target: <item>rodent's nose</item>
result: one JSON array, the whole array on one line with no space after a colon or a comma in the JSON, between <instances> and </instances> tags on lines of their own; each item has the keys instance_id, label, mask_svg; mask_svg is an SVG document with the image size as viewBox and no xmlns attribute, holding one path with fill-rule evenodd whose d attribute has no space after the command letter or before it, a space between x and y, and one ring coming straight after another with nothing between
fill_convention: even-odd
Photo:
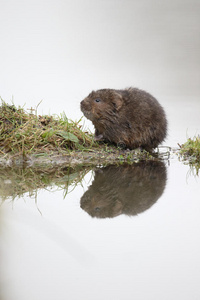
<instances>
[{"instance_id":1,"label":"rodent's nose","mask_svg":"<svg viewBox=\"0 0 200 300\"><path fill-rule=\"evenodd\" d=\"M83 112L84 106L84 101L83 99L80 103L80 107Z\"/></svg>"}]
</instances>

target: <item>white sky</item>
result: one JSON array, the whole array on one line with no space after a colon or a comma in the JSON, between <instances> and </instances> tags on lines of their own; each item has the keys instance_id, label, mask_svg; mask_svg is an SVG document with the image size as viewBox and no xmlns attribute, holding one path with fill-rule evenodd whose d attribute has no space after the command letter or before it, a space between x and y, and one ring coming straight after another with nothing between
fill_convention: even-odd
<instances>
[{"instance_id":1,"label":"white sky","mask_svg":"<svg viewBox=\"0 0 200 300\"><path fill-rule=\"evenodd\" d=\"M114 88L124 88L130 86L135 86L147 90L160 100L163 95L170 97L177 96L199 96L200 92L200 17L200 0L171 0L167 1L155 0L72 0L24 0L20 1L10 0L0 0L0 96L8 103L13 97L15 105L23 105L27 108L34 107L43 99L39 107L39 113L60 113L64 111L70 119L79 119L82 114L79 108L80 101L93 89L109 87Z\"/></svg>"}]
</instances>

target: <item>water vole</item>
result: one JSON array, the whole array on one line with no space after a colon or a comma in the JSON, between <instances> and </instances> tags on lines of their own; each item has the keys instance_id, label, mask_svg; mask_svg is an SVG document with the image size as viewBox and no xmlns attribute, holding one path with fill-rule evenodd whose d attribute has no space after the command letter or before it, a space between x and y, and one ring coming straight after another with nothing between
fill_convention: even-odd
<instances>
[{"instance_id":1,"label":"water vole","mask_svg":"<svg viewBox=\"0 0 200 300\"><path fill-rule=\"evenodd\" d=\"M113 143L117 145L122 145L127 148L132 149L140 147L149 151L157 146L165 139L167 132L167 122L165 113L162 107L154 97L145 91L135 88L129 88L123 90L107 89L103 89L91 92L85 99L81 101L81 109L86 118L92 121L95 128L95 139Z\"/></svg>"}]
</instances>

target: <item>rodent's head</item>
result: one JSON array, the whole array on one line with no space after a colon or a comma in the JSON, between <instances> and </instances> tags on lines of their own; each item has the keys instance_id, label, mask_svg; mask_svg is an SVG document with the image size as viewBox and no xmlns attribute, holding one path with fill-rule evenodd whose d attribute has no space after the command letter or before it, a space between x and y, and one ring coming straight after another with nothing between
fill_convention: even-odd
<instances>
[{"instance_id":1,"label":"rodent's head","mask_svg":"<svg viewBox=\"0 0 200 300\"><path fill-rule=\"evenodd\" d=\"M103 90L92 91L85 99L81 101L81 110L85 116L87 118L92 121L97 121L101 119L112 115L115 114L121 109L123 102L122 96L117 91L110 89L101 89Z\"/></svg>"}]
</instances>

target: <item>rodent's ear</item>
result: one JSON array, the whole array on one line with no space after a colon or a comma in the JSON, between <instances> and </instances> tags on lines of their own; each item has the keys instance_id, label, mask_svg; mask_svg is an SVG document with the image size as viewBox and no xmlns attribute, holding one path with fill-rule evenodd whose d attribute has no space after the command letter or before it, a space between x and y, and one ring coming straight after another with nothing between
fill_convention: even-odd
<instances>
[{"instance_id":1,"label":"rodent's ear","mask_svg":"<svg viewBox=\"0 0 200 300\"><path fill-rule=\"evenodd\" d=\"M121 108L123 103L123 99L121 94L120 94L115 91L113 93L113 98L112 102L114 105L116 110L119 111Z\"/></svg>"}]
</instances>

